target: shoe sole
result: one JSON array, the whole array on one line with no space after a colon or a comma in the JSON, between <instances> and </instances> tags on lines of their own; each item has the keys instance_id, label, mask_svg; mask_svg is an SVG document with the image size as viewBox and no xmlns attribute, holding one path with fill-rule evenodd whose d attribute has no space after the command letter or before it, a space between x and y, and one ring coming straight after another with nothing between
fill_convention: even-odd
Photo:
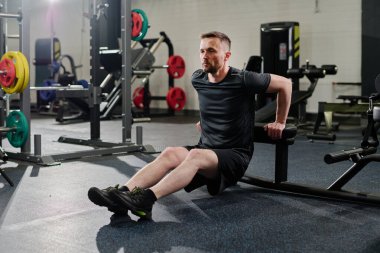
<instances>
[{"instance_id":1,"label":"shoe sole","mask_svg":"<svg viewBox=\"0 0 380 253\"><path fill-rule=\"evenodd\" d=\"M152 219L152 212L148 211L140 210L136 208L128 202L124 200L124 198L118 194L119 193L115 190L111 190L113 191L110 191L110 195L115 199L121 204L127 208L135 215L141 218L148 219Z\"/></svg>"}]
</instances>

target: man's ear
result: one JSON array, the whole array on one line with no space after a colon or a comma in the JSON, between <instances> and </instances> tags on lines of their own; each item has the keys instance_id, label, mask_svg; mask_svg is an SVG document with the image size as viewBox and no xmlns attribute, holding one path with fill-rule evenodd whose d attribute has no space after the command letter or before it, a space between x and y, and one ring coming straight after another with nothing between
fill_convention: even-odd
<instances>
[{"instance_id":1,"label":"man's ear","mask_svg":"<svg viewBox=\"0 0 380 253\"><path fill-rule=\"evenodd\" d=\"M225 57L225 61L229 60L230 56L231 56L231 52L229 51L227 51Z\"/></svg>"}]
</instances>

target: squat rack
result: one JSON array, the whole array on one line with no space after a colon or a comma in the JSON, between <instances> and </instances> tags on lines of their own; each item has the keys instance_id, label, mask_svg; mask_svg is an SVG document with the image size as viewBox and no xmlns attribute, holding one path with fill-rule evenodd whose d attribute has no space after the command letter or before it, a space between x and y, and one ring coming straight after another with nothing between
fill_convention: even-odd
<instances>
[{"instance_id":1,"label":"squat rack","mask_svg":"<svg viewBox=\"0 0 380 253\"><path fill-rule=\"evenodd\" d=\"M87 91L90 103L91 140L78 140L76 144L88 145L97 148L95 149L43 156L41 154L41 136L36 134L34 142L34 154L31 154L30 131L27 142L21 148L21 153L6 152L10 158L45 165L54 165L64 160L80 158L89 156L106 155L118 153L143 152L143 151L154 152L154 149L150 145L142 146L142 127L136 127L136 131L137 135L136 139L137 144L131 142L132 115L131 108L131 80L132 76L131 65L131 35L130 31L131 17L131 0L121 0L121 39L122 61L122 74L121 78L122 92L122 139L121 143L116 143L102 142L100 139L100 115L99 111L100 107L100 83L98 75L99 65L99 58L98 54L99 46L96 36L98 36L97 13L97 7L96 0L89 0L89 6L91 17L91 50L91 79L89 87ZM20 46L21 50L28 60L30 58L30 47L29 40L24 38L30 38L30 15L29 17L31 3L23 0L20 14L8 16L19 19L20 39ZM30 86L20 94L20 108L25 115L30 127Z\"/></svg>"}]
</instances>

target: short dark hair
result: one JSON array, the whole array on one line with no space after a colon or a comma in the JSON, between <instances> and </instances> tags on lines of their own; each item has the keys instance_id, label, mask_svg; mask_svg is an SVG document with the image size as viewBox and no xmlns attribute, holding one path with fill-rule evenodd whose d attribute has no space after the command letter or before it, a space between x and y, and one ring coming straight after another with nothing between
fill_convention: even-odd
<instances>
[{"instance_id":1,"label":"short dark hair","mask_svg":"<svg viewBox=\"0 0 380 253\"><path fill-rule=\"evenodd\" d=\"M200 35L201 39L208 38L218 38L223 42L227 43L229 51L231 47L231 41L229 37L225 34L221 32L215 31L214 31L206 33Z\"/></svg>"}]
</instances>

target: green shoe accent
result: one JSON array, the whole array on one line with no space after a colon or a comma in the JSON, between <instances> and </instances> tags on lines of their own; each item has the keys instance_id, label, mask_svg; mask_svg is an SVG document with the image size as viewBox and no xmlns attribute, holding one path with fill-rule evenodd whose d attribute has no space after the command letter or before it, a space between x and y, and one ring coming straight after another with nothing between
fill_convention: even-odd
<instances>
[{"instance_id":1,"label":"green shoe accent","mask_svg":"<svg viewBox=\"0 0 380 253\"><path fill-rule=\"evenodd\" d=\"M147 213L143 211L131 211L132 213L133 214L141 218L141 219L150 220L152 219L152 213Z\"/></svg>"}]
</instances>

